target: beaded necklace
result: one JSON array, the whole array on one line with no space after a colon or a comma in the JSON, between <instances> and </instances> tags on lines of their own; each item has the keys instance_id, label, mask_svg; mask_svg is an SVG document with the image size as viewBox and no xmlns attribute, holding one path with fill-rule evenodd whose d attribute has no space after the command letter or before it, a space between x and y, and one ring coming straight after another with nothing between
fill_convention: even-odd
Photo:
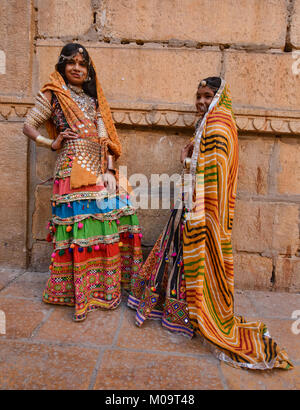
<instances>
[{"instance_id":1,"label":"beaded necklace","mask_svg":"<svg viewBox=\"0 0 300 410\"><path fill-rule=\"evenodd\" d=\"M95 101L93 97L89 96L79 87L69 84L68 83L68 87L70 91L72 99L75 101L84 114L86 118L88 118L90 121L95 122L96 116L96 108Z\"/></svg>"}]
</instances>

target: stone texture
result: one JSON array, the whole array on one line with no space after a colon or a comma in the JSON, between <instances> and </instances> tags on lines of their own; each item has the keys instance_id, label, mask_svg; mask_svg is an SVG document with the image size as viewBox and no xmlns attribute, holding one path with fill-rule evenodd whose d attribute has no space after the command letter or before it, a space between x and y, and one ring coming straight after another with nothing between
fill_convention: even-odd
<instances>
[{"instance_id":1,"label":"stone texture","mask_svg":"<svg viewBox=\"0 0 300 410\"><path fill-rule=\"evenodd\" d=\"M268 179L270 162L274 141L272 138L256 138L252 137L250 138L239 138L239 158L238 181L238 193L245 192L251 194L266 195L268 191Z\"/></svg>"},{"instance_id":2,"label":"stone texture","mask_svg":"<svg viewBox=\"0 0 300 410\"><path fill-rule=\"evenodd\" d=\"M223 385L215 360L203 358L197 360L193 357L180 357L176 355L171 355L165 356L160 354L150 353L146 354L142 353L123 351L113 351L109 350L104 353L101 366L96 379L94 389L98 390L117 389L121 385L124 390L139 390L143 389L152 390L159 390L162 388L168 390L176 390L217 389L222 389ZM182 380L184 374L184 383Z\"/></svg>"},{"instance_id":3,"label":"stone texture","mask_svg":"<svg viewBox=\"0 0 300 410\"><path fill-rule=\"evenodd\" d=\"M19 299L12 297L8 297L0 296L0 310L5 311L6 321L6 337L11 339L28 338L32 335L34 331L44 318L47 311L47 307L40 302L33 301L29 302L23 299Z\"/></svg>"},{"instance_id":4,"label":"stone texture","mask_svg":"<svg viewBox=\"0 0 300 410\"><path fill-rule=\"evenodd\" d=\"M257 370L253 370L235 369L223 363L220 365L229 390L299 390L300 382L299 384L300 376L300 367L290 371L276 370L265 371Z\"/></svg>"},{"instance_id":5,"label":"stone texture","mask_svg":"<svg viewBox=\"0 0 300 410\"><path fill-rule=\"evenodd\" d=\"M20 298L24 297L29 298L35 298L40 301L46 282L49 276L48 272L26 272L21 275L15 280L8 284L1 292L1 296L9 296L13 298ZM42 307L43 309L47 309L49 305L43 304ZM2 276L2 272L0 275Z\"/></svg>"},{"instance_id":6,"label":"stone texture","mask_svg":"<svg viewBox=\"0 0 300 410\"><path fill-rule=\"evenodd\" d=\"M151 129L147 130L139 129L119 129L118 133L121 140L123 152L117 164L121 166L127 165L128 169L128 177L135 173L143 173L149 180L149 187L151 174L167 174L171 176L174 174L181 174L182 169L182 165L180 161L180 153L183 146L188 143L193 133L174 132L166 130L159 130Z\"/></svg>"},{"instance_id":7,"label":"stone texture","mask_svg":"<svg viewBox=\"0 0 300 410\"><path fill-rule=\"evenodd\" d=\"M129 348L135 345L135 349L139 349L152 350L164 352L177 352L195 354L206 354L210 351L201 344L199 337L195 337L189 340L189 339L183 336L176 335L176 336L162 327L160 321L154 320L149 320L145 322L141 328L135 326L135 310L127 309L125 313L122 325L117 342L117 346L121 348ZM129 335L127 334L126 329L130 327L132 329Z\"/></svg>"},{"instance_id":8,"label":"stone texture","mask_svg":"<svg viewBox=\"0 0 300 410\"><path fill-rule=\"evenodd\" d=\"M253 254L236 253L234 256L234 264L235 282L235 286L239 289L261 289L269 290L271 287L271 281L273 265L271 258L263 257L259 255Z\"/></svg>"},{"instance_id":9,"label":"stone texture","mask_svg":"<svg viewBox=\"0 0 300 410\"><path fill-rule=\"evenodd\" d=\"M201 78L211 75L219 75L221 68L221 51L207 51L175 49L165 49L160 46L140 48L136 46L101 46L93 43L86 45L95 63L101 84L108 100L133 102L140 101L156 103L160 102L193 104L197 87ZM43 46L41 42L37 52L39 64L39 82L40 86L47 80L49 75L53 70L60 51L60 47Z\"/></svg>"},{"instance_id":10,"label":"stone texture","mask_svg":"<svg viewBox=\"0 0 300 410\"><path fill-rule=\"evenodd\" d=\"M0 335L0 389L22 390L39 389L55 390L66 389L86 390L91 389L116 390L198 390L217 389L221 390L246 389L299 389L300 376L298 340L299 336L293 333L293 323L292 312L299 310L300 294L292 294L276 292L248 291L235 290L235 313L244 315L247 320L252 321L260 320L267 325L269 331L281 348L285 348L296 368L291 372L277 371L250 371L231 368L218 361L208 349L202 345L200 338L196 337L191 340L164 330L158 321L147 321L141 328L137 328L134 322L135 312L126 307L127 294L123 293L123 301L116 311L105 311L97 310L89 314L85 322L76 323L72 321L73 308L43 304L40 298L47 277L46 273L28 272L15 276L1 269L1 274L13 279L5 283L0 292L0 309L5 313L7 333Z\"/></svg>"},{"instance_id":11,"label":"stone texture","mask_svg":"<svg viewBox=\"0 0 300 410\"><path fill-rule=\"evenodd\" d=\"M30 254L30 268L34 271L41 272L48 271L50 263L51 255L53 251L53 244L46 241L38 241L34 243L33 242L32 248ZM43 231L44 231L43 225L42 227Z\"/></svg>"},{"instance_id":12,"label":"stone texture","mask_svg":"<svg viewBox=\"0 0 300 410\"><path fill-rule=\"evenodd\" d=\"M294 292L300 292L300 257L278 257L276 265L275 280L275 290ZM300 303L299 306L300 309Z\"/></svg>"},{"instance_id":13,"label":"stone texture","mask_svg":"<svg viewBox=\"0 0 300 410\"><path fill-rule=\"evenodd\" d=\"M113 338L117 328L120 314L115 310L110 311L98 309L88 314L88 320L83 321L79 327L77 322L73 322L74 307L64 306L55 309L45 325L42 325L34 339L46 341L56 341L83 344L89 344L95 346L99 346L112 344Z\"/></svg>"},{"instance_id":14,"label":"stone texture","mask_svg":"<svg viewBox=\"0 0 300 410\"><path fill-rule=\"evenodd\" d=\"M104 35L122 39L131 39L151 41L167 41L171 39L204 43L217 43L266 45L272 47L284 47L286 28L286 21L287 15L285 0L254 0L250 2L246 0L239 1L238 8L234 0L191 0L184 4L181 0L139 0L138 6L136 0L123 0L117 2L113 0L104 0L102 4L97 24L99 28Z\"/></svg>"},{"instance_id":15,"label":"stone texture","mask_svg":"<svg viewBox=\"0 0 300 410\"><path fill-rule=\"evenodd\" d=\"M225 51L225 78L230 86L234 104L254 106L268 108L272 109L276 108L299 109L300 83L297 76L293 75L292 70L292 66L293 62L292 53L270 52L266 53L229 51Z\"/></svg>"},{"instance_id":16,"label":"stone texture","mask_svg":"<svg viewBox=\"0 0 300 410\"><path fill-rule=\"evenodd\" d=\"M257 317L284 319L291 319L292 311L299 310L300 300L300 294L290 294L283 292L276 292L254 291L249 290L244 292L255 306L256 313L253 317L257 316ZM250 316L252 312L248 312L248 316ZM287 337L290 335L286 335Z\"/></svg>"},{"instance_id":17,"label":"stone texture","mask_svg":"<svg viewBox=\"0 0 300 410\"><path fill-rule=\"evenodd\" d=\"M295 47L300 48L300 4L297 0L293 2L293 12L291 21L290 36L291 40L291 44Z\"/></svg>"},{"instance_id":18,"label":"stone texture","mask_svg":"<svg viewBox=\"0 0 300 410\"><path fill-rule=\"evenodd\" d=\"M234 311L235 315L241 315L247 317L251 316L253 317L257 315L256 307L255 304L255 300L254 302L250 299L249 294L249 290L242 290L235 286L234 295ZM266 294L266 292L263 293Z\"/></svg>"},{"instance_id":19,"label":"stone texture","mask_svg":"<svg viewBox=\"0 0 300 410\"><path fill-rule=\"evenodd\" d=\"M149 247L149 252L162 232L164 227L167 222L170 215L170 210L154 210L148 209L150 210L138 210L137 213L143 234L142 243L143 246Z\"/></svg>"},{"instance_id":20,"label":"stone texture","mask_svg":"<svg viewBox=\"0 0 300 410\"><path fill-rule=\"evenodd\" d=\"M46 148L40 147L36 147L36 175L39 180L43 182L52 177L56 159L57 158L57 154ZM44 132L41 132L41 134L48 138L48 136L45 130Z\"/></svg>"},{"instance_id":21,"label":"stone texture","mask_svg":"<svg viewBox=\"0 0 300 410\"><path fill-rule=\"evenodd\" d=\"M300 195L300 165L299 161L300 153L300 139L283 138L278 142L279 146L279 160L277 176L277 189L279 194L286 195Z\"/></svg>"},{"instance_id":22,"label":"stone texture","mask_svg":"<svg viewBox=\"0 0 300 410\"><path fill-rule=\"evenodd\" d=\"M22 269L13 269L5 267L0 267L0 292L5 287L16 279L16 278L24 273L24 270Z\"/></svg>"},{"instance_id":23,"label":"stone texture","mask_svg":"<svg viewBox=\"0 0 300 410\"><path fill-rule=\"evenodd\" d=\"M4 52L5 56L5 74L0 73L0 96L10 94L14 95L18 94L23 95L29 95L31 91L32 51L33 51L32 41L33 37L32 26L32 18L31 1L12 0L8 2L1 2L0 7L0 50Z\"/></svg>"},{"instance_id":24,"label":"stone texture","mask_svg":"<svg viewBox=\"0 0 300 410\"><path fill-rule=\"evenodd\" d=\"M49 37L62 37L67 36L72 37L81 35L87 32L93 23L93 14L91 6L91 0L51 0L51 6L49 6L49 1L39 0L37 1L38 13L38 32L40 36Z\"/></svg>"},{"instance_id":25,"label":"stone texture","mask_svg":"<svg viewBox=\"0 0 300 410\"><path fill-rule=\"evenodd\" d=\"M160 130L136 130L120 129L118 132L122 143L123 151L122 155L117 164L121 166L127 166L127 173L129 181L133 181L132 177L136 174L143 174L147 186L145 191L148 192L148 201L145 201L145 206L149 205L149 209L139 209L138 215L143 234L142 244L145 246L152 246L160 234L169 216L169 209L161 209L162 201L158 202L160 209L150 209L151 205L151 194L155 188L154 179L151 180L151 174L157 174L158 178L163 175L172 177L181 174L180 152L182 147L188 142L190 136L182 133L163 132ZM174 185L172 182L170 188L171 196L170 200L166 200L165 207L168 203L172 206ZM132 187L139 189L139 182L132 183ZM154 195L152 205L156 204L157 196ZM163 193L167 195L167 189L164 187ZM140 196L137 196L137 202L141 202ZM139 152L137 160L136 153ZM162 192L159 194L162 199Z\"/></svg>"},{"instance_id":26,"label":"stone texture","mask_svg":"<svg viewBox=\"0 0 300 410\"><path fill-rule=\"evenodd\" d=\"M299 235L298 225L299 211L297 204L263 202L250 200L238 200L236 204L233 232L233 248L237 251L242 251L263 253L270 255L273 253L279 253L287 255L294 255L298 249Z\"/></svg>"},{"instance_id":27,"label":"stone texture","mask_svg":"<svg viewBox=\"0 0 300 410\"><path fill-rule=\"evenodd\" d=\"M51 204L50 200L52 191L52 186L42 185L37 186L35 194L35 210L33 216L33 222L32 229L33 239L45 240L49 231L47 229L47 224L52 215Z\"/></svg>"},{"instance_id":28,"label":"stone texture","mask_svg":"<svg viewBox=\"0 0 300 410\"><path fill-rule=\"evenodd\" d=\"M8 390L41 390L45 389L56 390L87 390L89 386L89 381L98 357L98 352L91 349L83 349L79 347L59 346L46 345L35 343L17 342L11 341L8 343L1 339L0 359L0 363L2 370L0 376L0 383L1 389Z\"/></svg>"},{"instance_id":29,"label":"stone texture","mask_svg":"<svg viewBox=\"0 0 300 410\"><path fill-rule=\"evenodd\" d=\"M18 267L22 268L26 266L26 238L27 216L27 177L26 173L27 163L27 138L23 136L21 129L21 124L6 123L0 122L0 130L1 134L0 143L0 164L1 182L0 193L1 223L0 254L0 259L2 264L6 264L12 267Z\"/></svg>"}]
</instances>

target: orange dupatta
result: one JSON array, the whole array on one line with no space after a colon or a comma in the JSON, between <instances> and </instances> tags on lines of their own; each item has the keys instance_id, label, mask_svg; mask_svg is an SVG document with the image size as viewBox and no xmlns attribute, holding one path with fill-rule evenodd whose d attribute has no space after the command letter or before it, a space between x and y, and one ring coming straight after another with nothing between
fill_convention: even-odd
<instances>
[{"instance_id":1,"label":"orange dupatta","mask_svg":"<svg viewBox=\"0 0 300 410\"><path fill-rule=\"evenodd\" d=\"M41 93L49 90L55 93L68 123L73 130L80 134L81 130L78 127L79 123L86 124L87 121L82 112L78 106L71 97L70 92L67 88L64 79L56 69L50 76L50 81L43 86ZM98 79L94 64L92 61L91 62L96 74L96 84L98 104L98 110L101 115L108 134L108 139L106 142L108 147L117 159L121 154L121 145L114 124L110 108L108 103L104 95L102 88ZM52 122L48 120L46 124L46 127L49 134L50 138L55 139L57 135L56 129Z\"/></svg>"}]
</instances>

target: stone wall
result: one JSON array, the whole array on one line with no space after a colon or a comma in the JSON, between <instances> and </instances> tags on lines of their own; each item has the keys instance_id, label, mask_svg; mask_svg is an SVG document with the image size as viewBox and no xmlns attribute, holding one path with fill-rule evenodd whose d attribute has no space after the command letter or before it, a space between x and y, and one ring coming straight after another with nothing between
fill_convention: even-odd
<instances>
[{"instance_id":1,"label":"stone wall","mask_svg":"<svg viewBox=\"0 0 300 410\"><path fill-rule=\"evenodd\" d=\"M300 189L300 0L98 0L14 0L0 5L0 49L6 58L0 61L0 86L1 170L4 177L1 186L1 224L0 253L1 263L38 270L47 270L51 248L45 240L47 220L50 216L49 199L52 185L41 183L50 177L55 159L55 154L26 141L21 132L23 118L41 85L46 81L56 62L61 47L67 42L77 41L86 46L95 61L103 88L112 108L113 115L123 146L123 154L118 164L128 166L128 173L143 173L149 178L152 173L180 173L179 153L182 146L192 135L195 122L194 97L199 80L209 75L222 75L230 84L239 134L240 155L238 193L233 234L236 286L249 289L266 289L300 292L299 215ZM168 210L142 210L138 212L143 229L143 245L146 256L168 216Z\"/></svg>"}]
</instances>

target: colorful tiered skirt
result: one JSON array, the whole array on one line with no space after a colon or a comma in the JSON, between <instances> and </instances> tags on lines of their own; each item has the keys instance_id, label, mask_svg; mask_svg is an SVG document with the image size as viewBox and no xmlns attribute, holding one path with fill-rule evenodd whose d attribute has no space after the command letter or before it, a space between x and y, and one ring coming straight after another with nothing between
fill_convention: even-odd
<instances>
[{"instance_id":1,"label":"colorful tiered skirt","mask_svg":"<svg viewBox=\"0 0 300 410\"><path fill-rule=\"evenodd\" d=\"M79 321L85 319L88 312L97 308L114 309L121 303L121 285L124 289L129 290L132 276L139 271L142 264L141 235L139 223L128 194L109 196L103 186L88 186L70 190L70 178L55 180L53 188L52 203L53 216L48 225L49 231L48 240L53 242L54 249L52 255L50 269L50 276L43 294L43 301L51 304L75 306L74 320Z\"/></svg>"}]
</instances>

